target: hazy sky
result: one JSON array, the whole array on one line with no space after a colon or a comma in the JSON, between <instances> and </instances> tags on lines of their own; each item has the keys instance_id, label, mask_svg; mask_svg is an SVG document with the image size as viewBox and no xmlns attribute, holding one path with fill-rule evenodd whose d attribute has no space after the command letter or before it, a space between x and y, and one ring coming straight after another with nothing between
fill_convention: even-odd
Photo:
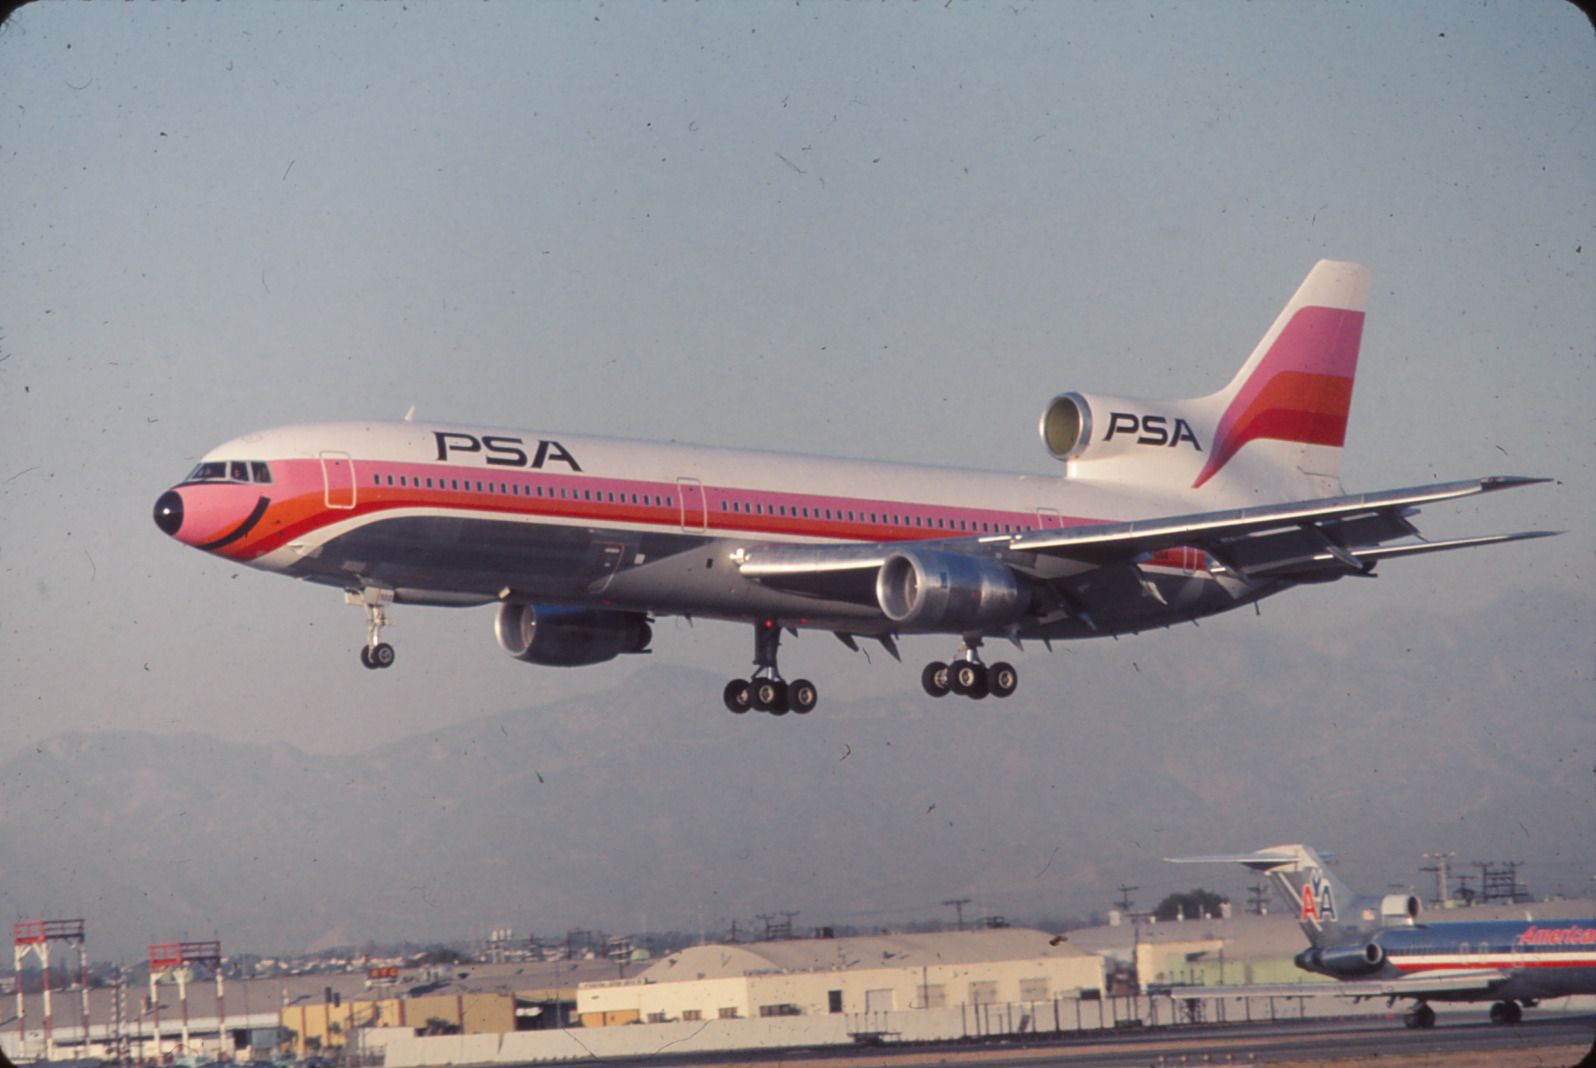
<instances>
[{"instance_id":1,"label":"hazy sky","mask_svg":"<svg viewBox=\"0 0 1596 1068\"><path fill-rule=\"evenodd\" d=\"M1449 616L1497 613L1503 652L1555 642L1575 650L1553 703L1588 719L1596 702L1592 413L1596 395L1594 34L1582 13L1565 4L946 4L35 4L19 10L0 34L0 758L63 731L118 727L289 742L315 753L352 752L436 726L610 687L639 661L575 670L535 668L508 659L493 642L491 611L396 610L397 669L374 675L357 663L364 618L333 590L288 582L190 551L155 530L150 505L208 448L253 428L320 419L421 417L1040 472L1054 469L1035 433L1042 404L1065 388L1160 398L1202 394L1225 383L1316 258L1358 259L1374 277L1343 475L1354 491L1500 473L1555 476L1560 484L1425 512L1426 534L1565 528L1562 538L1386 565L1381 578L1271 601L1267 625L1318 638L1373 626L1412 601ZM830 694L915 691L920 662L949 650L931 638L907 642L906 664L866 663L823 636L806 636L783 655ZM661 623L652 660L745 674L752 644L742 627ZM1060 666L1020 662L1029 687L1095 671L1094 643ZM1533 709L1503 709L1533 731Z\"/></svg>"}]
</instances>

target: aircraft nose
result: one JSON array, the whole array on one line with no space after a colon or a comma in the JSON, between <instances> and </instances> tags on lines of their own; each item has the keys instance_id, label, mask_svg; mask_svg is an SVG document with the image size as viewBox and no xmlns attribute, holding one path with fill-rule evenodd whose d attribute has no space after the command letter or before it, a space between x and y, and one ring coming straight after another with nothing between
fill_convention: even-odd
<instances>
[{"instance_id":1,"label":"aircraft nose","mask_svg":"<svg viewBox=\"0 0 1596 1068\"><path fill-rule=\"evenodd\" d=\"M180 494L173 490L169 490L158 498L155 504L153 514L154 521L158 528L169 536L175 536L182 525L184 514L183 500Z\"/></svg>"}]
</instances>

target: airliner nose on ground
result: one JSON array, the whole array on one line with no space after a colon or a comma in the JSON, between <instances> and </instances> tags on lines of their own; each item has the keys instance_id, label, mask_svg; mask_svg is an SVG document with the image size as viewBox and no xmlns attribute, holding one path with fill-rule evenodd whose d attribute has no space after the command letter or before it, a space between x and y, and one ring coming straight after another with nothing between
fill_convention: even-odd
<instances>
[{"instance_id":1,"label":"airliner nose on ground","mask_svg":"<svg viewBox=\"0 0 1596 1068\"><path fill-rule=\"evenodd\" d=\"M161 531L169 536L176 536L183 523L184 509L182 496L174 490L168 490L159 497L155 504L153 516L155 524Z\"/></svg>"}]
</instances>

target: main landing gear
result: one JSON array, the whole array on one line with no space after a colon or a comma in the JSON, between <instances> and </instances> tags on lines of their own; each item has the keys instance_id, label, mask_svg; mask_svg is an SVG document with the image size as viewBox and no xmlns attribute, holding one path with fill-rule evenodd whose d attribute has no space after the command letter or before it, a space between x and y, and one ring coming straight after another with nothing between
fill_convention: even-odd
<instances>
[{"instance_id":1,"label":"main landing gear","mask_svg":"<svg viewBox=\"0 0 1596 1068\"><path fill-rule=\"evenodd\" d=\"M392 666L396 655L393 646L380 640L381 630L391 624L384 611L385 605L392 602L393 594L389 591L369 587L359 591L346 590L346 602L366 608L368 618L368 629L367 644L360 649L360 661L367 669L383 669Z\"/></svg>"},{"instance_id":2,"label":"main landing gear","mask_svg":"<svg viewBox=\"0 0 1596 1068\"><path fill-rule=\"evenodd\" d=\"M981 662L978 651L981 639L966 637L950 663L934 661L926 665L922 672L921 681L925 692L931 696L941 698L950 692L975 699L981 699L989 696L1006 698L1014 692L1018 684L1017 670L1008 662L997 662L989 667Z\"/></svg>"},{"instance_id":3,"label":"main landing gear","mask_svg":"<svg viewBox=\"0 0 1596 1068\"><path fill-rule=\"evenodd\" d=\"M1427 1003L1419 1001L1403 1015L1403 1025L1409 1029L1429 1029L1434 1027L1436 1017L1434 1011Z\"/></svg>"},{"instance_id":4,"label":"main landing gear","mask_svg":"<svg viewBox=\"0 0 1596 1068\"><path fill-rule=\"evenodd\" d=\"M813 683L805 679L798 679L788 683L781 678L777 665L777 655L781 631L779 622L766 618L755 624L755 671L751 679L734 679L727 683L723 695L725 706L735 714L742 714L751 709L781 717L790 711L805 715L814 708L818 700L818 691Z\"/></svg>"},{"instance_id":5,"label":"main landing gear","mask_svg":"<svg viewBox=\"0 0 1596 1068\"><path fill-rule=\"evenodd\" d=\"M1510 1000L1493 1003L1488 1014L1492 1024L1516 1024L1522 1021L1522 1009L1517 1002Z\"/></svg>"}]
</instances>

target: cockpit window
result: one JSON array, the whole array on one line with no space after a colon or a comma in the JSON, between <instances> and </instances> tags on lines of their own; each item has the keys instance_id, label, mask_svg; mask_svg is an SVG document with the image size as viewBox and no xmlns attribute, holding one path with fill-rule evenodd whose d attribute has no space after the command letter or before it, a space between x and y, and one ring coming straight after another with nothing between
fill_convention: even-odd
<instances>
[{"instance_id":1,"label":"cockpit window","mask_svg":"<svg viewBox=\"0 0 1596 1068\"><path fill-rule=\"evenodd\" d=\"M226 463L217 461L210 461L198 464L188 477L187 481L193 482L214 481L226 481Z\"/></svg>"},{"instance_id":2,"label":"cockpit window","mask_svg":"<svg viewBox=\"0 0 1596 1068\"><path fill-rule=\"evenodd\" d=\"M197 465L187 477L186 482L211 482L270 483L272 479L268 463L259 461L205 461Z\"/></svg>"}]
</instances>

